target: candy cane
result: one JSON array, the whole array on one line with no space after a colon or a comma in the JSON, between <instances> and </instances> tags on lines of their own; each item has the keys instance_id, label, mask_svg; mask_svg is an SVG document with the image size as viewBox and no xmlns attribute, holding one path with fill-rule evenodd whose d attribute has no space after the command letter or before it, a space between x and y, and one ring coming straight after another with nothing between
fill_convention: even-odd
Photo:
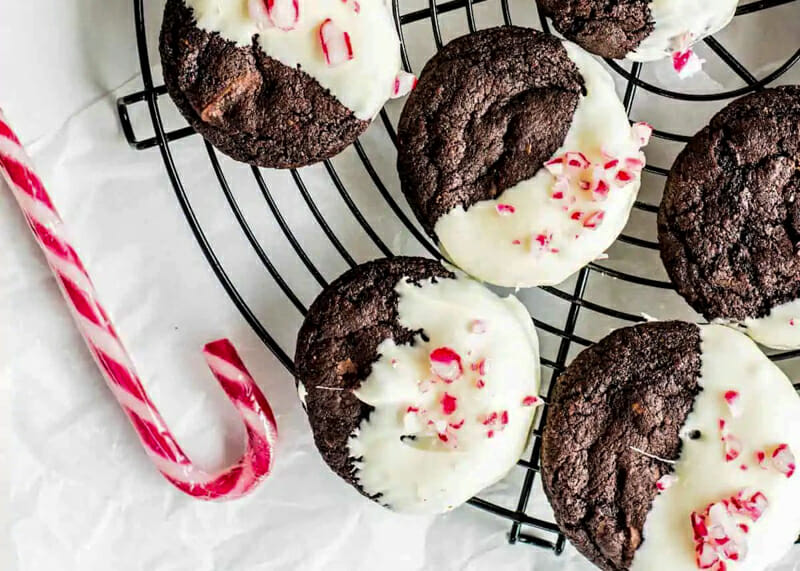
<instances>
[{"instance_id":1,"label":"candy cane","mask_svg":"<svg viewBox=\"0 0 800 571\"><path fill-rule=\"evenodd\" d=\"M131 359L99 302L92 282L77 254L66 238L64 226L41 181L31 168L28 156L0 110L0 171L15 197L51 269L93 357L104 375L108 385L138 434L147 454L161 473L173 484L185 493L204 500L230 499L242 496L258 485L270 473L277 434L276 424L268 402L249 374L232 344L225 338L205 345L203 352L210 369L244 421L246 429L246 451L237 463L216 473L209 473L195 466L178 445L160 414L149 398L136 373Z\"/></svg>"}]
</instances>

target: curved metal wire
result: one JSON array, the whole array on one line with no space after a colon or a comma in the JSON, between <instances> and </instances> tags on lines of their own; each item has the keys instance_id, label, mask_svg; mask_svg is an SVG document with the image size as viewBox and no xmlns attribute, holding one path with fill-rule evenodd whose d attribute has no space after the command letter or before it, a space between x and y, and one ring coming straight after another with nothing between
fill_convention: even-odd
<instances>
[{"instance_id":1,"label":"curved metal wire","mask_svg":"<svg viewBox=\"0 0 800 571\"><path fill-rule=\"evenodd\" d=\"M215 253L196 215L174 162L171 143L195 133L189 126L166 132L161 117L159 98L167 93L164 87L153 82L146 38L143 0L133 0L136 40L142 72L143 90L118 99L117 106L124 137L138 151L158 146L169 179L188 224L212 271L245 320L281 363L291 372L293 368L292 360L252 310ZM579 272L570 291L554 287L540 288L554 299L569 304L564 323L554 324L532 317L537 330L558 339L558 350L554 358L541 357L541 365L555 376L564 369L573 346L584 347L593 341L575 333L582 311L627 322L642 322L644 317L585 299L587 287L595 273L646 288L671 289L671 283L625 272L594 262ZM540 434L548 410L545 405L532 435L533 444L530 456L517 464L525 473L514 510L480 498L473 498L469 504L510 522L509 541L532 544L561 553L566 541L554 522L531 516L527 512L539 463L541 449ZM764 77L757 78L715 38L706 38L705 44L744 83L742 87L722 92L694 94L665 89L640 79L643 64L633 63L628 71L619 62L607 61L610 68L626 80L623 102L630 115L638 88L659 96L688 102L721 100L745 94L762 88L782 76L800 59L800 49L789 56L782 65ZM497 3L505 25L514 23L508 0L428 0L426 8L402 13L399 0L392 0L392 12L401 42L401 59L405 70L413 71L402 28L428 20L436 49L444 44L439 17L463 9L467 30L472 33L479 28L475 6L486 3ZM259 242L239 204L213 148L205 144L216 180L241 231L269 275L290 304L303 316L308 310L273 263L266 247ZM408 216L382 179L361 142L356 141L354 149L363 166L365 179L372 182L388 208L416 242L433 257L441 257L435 245ZM259 169L253 166L252 174L270 212L291 249L318 285L324 287L327 281L305 250L285 219ZM324 161L332 185L368 239L385 257L393 255L380 233L359 208L350 190L339 175L332 161ZM358 263L337 236L305 185L300 171L291 170L291 176L309 212L330 244L349 266ZM135 133L127 107L146 102L154 135L140 140ZM737 8L737 17L744 16L800 0L759 0ZM631 247L655 251L658 245L650 240L624 234L618 239ZM393 146L398 142L390 116L383 109L380 123ZM656 129L654 136L667 141L686 142L689 136ZM657 206L637 200L634 207L647 215L657 213ZM776 362L800 356L799 350L770 355ZM663 178L669 172L663 167L648 164L647 172ZM548 21L539 13L542 30L549 31ZM550 384L543 397L549 399Z\"/></svg>"}]
</instances>

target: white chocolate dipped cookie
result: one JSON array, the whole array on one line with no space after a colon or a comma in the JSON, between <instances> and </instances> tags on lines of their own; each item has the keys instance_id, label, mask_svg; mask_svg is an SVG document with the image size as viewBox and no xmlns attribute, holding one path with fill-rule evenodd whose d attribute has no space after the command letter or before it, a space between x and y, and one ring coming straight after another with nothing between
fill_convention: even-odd
<instances>
[{"instance_id":1,"label":"white chocolate dipped cookie","mask_svg":"<svg viewBox=\"0 0 800 571\"><path fill-rule=\"evenodd\" d=\"M617 330L579 355L557 381L543 437L543 473L545 488L558 522L575 546L601 568L613 570L761 570L783 557L800 533L800 476L796 475L794 453L800 450L800 399L791 383L748 337L720 325L697 325L674 321L654 322Z\"/></svg>"},{"instance_id":2,"label":"white chocolate dipped cookie","mask_svg":"<svg viewBox=\"0 0 800 571\"><path fill-rule=\"evenodd\" d=\"M538 343L529 313L512 295L503 299L473 280L452 273L434 261L417 258L394 258L361 265L342 276L315 301L299 334L295 360L298 379L317 446L329 467L362 493L392 510L413 513L439 513L451 510L503 477L517 463L526 445L539 400Z\"/></svg>"},{"instance_id":3,"label":"white chocolate dipped cookie","mask_svg":"<svg viewBox=\"0 0 800 571\"><path fill-rule=\"evenodd\" d=\"M528 29L505 27L482 31L450 42L424 67L419 84L407 102L398 129L399 152L398 165L403 190L424 228L434 237L447 258L470 275L490 283L514 288L558 283L602 254L614 241L625 225L639 188L645 155L639 149L647 143L652 129L643 123L631 127L610 76L591 56L573 44Z\"/></svg>"}]
</instances>

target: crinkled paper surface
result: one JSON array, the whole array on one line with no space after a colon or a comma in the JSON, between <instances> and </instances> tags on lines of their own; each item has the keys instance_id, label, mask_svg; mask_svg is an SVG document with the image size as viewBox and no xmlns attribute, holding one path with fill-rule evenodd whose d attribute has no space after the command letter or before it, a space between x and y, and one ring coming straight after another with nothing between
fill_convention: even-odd
<instances>
[{"instance_id":1,"label":"crinkled paper surface","mask_svg":"<svg viewBox=\"0 0 800 571\"><path fill-rule=\"evenodd\" d=\"M571 547L560 558L540 549L506 543L507 522L468 506L437 518L397 516L360 497L327 469L316 452L290 376L244 322L209 269L184 220L156 149L135 152L123 140L114 106L116 97L141 89L130 0L6 0L0 3L0 104L30 150L100 294L149 391L186 451L202 466L218 467L240 454L243 432L231 407L206 369L199 349L208 340L230 336L279 417L280 440L274 474L249 497L232 503L206 504L179 494L153 469L90 358L8 190L0 186L0 379L0 498L0 567L5 571L59 570L174 571L297 569L592 569ZM241 233L219 189L201 139L195 135L172 145L177 167L200 220L226 269L257 315L289 355L302 317L276 286ZM760 78L797 50L800 39L800 1L763 13L742 17L716 37ZM220 157L229 182L260 243L304 305L310 304L320 287L285 240L247 168ZM319 228L289 173L262 171L287 223L327 282L349 267ZM352 148L332 161L353 198L388 247L397 254L425 252L387 207ZM381 254L343 203L322 166L300 170L303 182L337 237L358 262ZM673 293L629 284L595 275L587 288L587 299L633 313L645 312L656 317L695 317ZM653 97L639 90L632 114L660 128L690 134L704 124L720 103L689 105ZM404 209L393 167L395 152L382 125L377 124L361 139L379 175ZM616 243L603 265L644 276L665 279L656 253ZM739 87L743 83L703 46L707 72L681 85L692 91ZM568 306L536 289L519 293L534 315L560 328ZM417 72L434 47L429 21L405 27L411 61ZM513 509L525 472L518 468L482 497ZM577 324L577 334L595 340L623 322L584 311ZM502 22L499 0L475 4L477 25L485 27ZM656 141L648 150L649 162L667 168L680 146ZM636 211L627 233L652 240L655 232L653 215ZM467 29L463 9L440 16L445 41ZM158 63L154 47L163 1L146 0L152 61ZM665 62L645 67L643 78L674 88L678 83ZM537 25L532 0L513 0L510 6L515 23ZM656 205L664 178L646 175L640 199ZM527 513L551 517L537 482ZM540 331L544 357L554 358L559 338ZM137 134L149 136L144 107L132 109ZM160 100L170 128L184 125L165 96ZM797 547L779 568L800 568ZM424 7L423 0L401 0L403 13ZM800 82L798 65L780 83ZM391 102L388 110L395 121L402 102ZM781 365L796 377L798 367L792 362ZM559 288L572 291L572 279Z\"/></svg>"}]
</instances>

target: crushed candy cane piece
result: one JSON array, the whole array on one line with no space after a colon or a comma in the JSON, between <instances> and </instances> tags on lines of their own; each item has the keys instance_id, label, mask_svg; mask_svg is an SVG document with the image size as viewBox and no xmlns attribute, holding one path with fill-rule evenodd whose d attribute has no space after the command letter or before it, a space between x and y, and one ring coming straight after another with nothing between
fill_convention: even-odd
<instances>
[{"instance_id":1,"label":"crushed candy cane piece","mask_svg":"<svg viewBox=\"0 0 800 571\"><path fill-rule=\"evenodd\" d=\"M773 467L788 478L791 478L796 469L795 458L791 450L787 444L783 443L776 447L771 456L771 462Z\"/></svg>"},{"instance_id":2,"label":"crushed candy cane piece","mask_svg":"<svg viewBox=\"0 0 800 571\"><path fill-rule=\"evenodd\" d=\"M497 204L496 209L497 213L501 215L509 215L515 213L515 206L508 204Z\"/></svg>"},{"instance_id":3,"label":"crushed candy cane piece","mask_svg":"<svg viewBox=\"0 0 800 571\"><path fill-rule=\"evenodd\" d=\"M433 350L429 355L431 371L440 379L446 382L452 382L462 376L463 372L463 368L459 354L449 347L440 347Z\"/></svg>"},{"instance_id":4,"label":"crushed candy cane piece","mask_svg":"<svg viewBox=\"0 0 800 571\"><path fill-rule=\"evenodd\" d=\"M739 392L734 390L729 390L724 393L724 398L730 410L731 414L734 418L738 417L742 414L741 403L741 398Z\"/></svg>"},{"instance_id":5,"label":"crushed candy cane piece","mask_svg":"<svg viewBox=\"0 0 800 571\"><path fill-rule=\"evenodd\" d=\"M653 132L653 127L645 122L636 122L631 127L632 134L635 140L640 147L646 146L648 144Z\"/></svg>"},{"instance_id":6,"label":"crushed candy cane piece","mask_svg":"<svg viewBox=\"0 0 800 571\"><path fill-rule=\"evenodd\" d=\"M533 406L537 406L542 404L542 400L538 396L532 395L528 395L523 398L522 402L522 406L528 407Z\"/></svg>"},{"instance_id":7,"label":"crushed candy cane piece","mask_svg":"<svg viewBox=\"0 0 800 571\"><path fill-rule=\"evenodd\" d=\"M487 325L485 320L479 319L473 319L470 323L469 327L469 331L474 334L484 334L487 330Z\"/></svg>"},{"instance_id":8,"label":"crushed candy cane piece","mask_svg":"<svg viewBox=\"0 0 800 571\"><path fill-rule=\"evenodd\" d=\"M564 159L560 157L556 157L544 163L544 166L552 175L557 176L562 174L564 169Z\"/></svg>"},{"instance_id":9,"label":"crushed candy cane piece","mask_svg":"<svg viewBox=\"0 0 800 571\"><path fill-rule=\"evenodd\" d=\"M416 87L418 81L416 75L401 70L395 78L392 93L392 98L397 98L405 96Z\"/></svg>"},{"instance_id":10,"label":"crushed candy cane piece","mask_svg":"<svg viewBox=\"0 0 800 571\"><path fill-rule=\"evenodd\" d=\"M667 473L657 480L656 484L656 488L660 491L664 491L673 485L678 481L678 477L674 474L670 473Z\"/></svg>"},{"instance_id":11,"label":"crushed candy cane piece","mask_svg":"<svg viewBox=\"0 0 800 571\"><path fill-rule=\"evenodd\" d=\"M768 467L766 463L766 453L760 450L755 452L755 456L757 464L763 469L767 469Z\"/></svg>"},{"instance_id":12,"label":"crushed candy cane piece","mask_svg":"<svg viewBox=\"0 0 800 571\"><path fill-rule=\"evenodd\" d=\"M356 14L360 13L361 8L359 3L358 0L342 0L342 2L350 7Z\"/></svg>"},{"instance_id":13,"label":"crushed candy cane piece","mask_svg":"<svg viewBox=\"0 0 800 571\"><path fill-rule=\"evenodd\" d=\"M587 158L582 152L576 151L569 151L565 153L564 161L568 167L576 169L584 169L588 168L591 164Z\"/></svg>"},{"instance_id":14,"label":"crushed candy cane piece","mask_svg":"<svg viewBox=\"0 0 800 571\"><path fill-rule=\"evenodd\" d=\"M742 442L735 436L729 435L723 440L725 459L726 462L730 462L736 459L740 455L742 448Z\"/></svg>"},{"instance_id":15,"label":"crushed candy cane piece","mask_svg":"<svg viewBox=\"0 0 800 571\"><path fill-rule=\"evenodd\" d=\"M700 543L696 549L696 563L699 569L711 569L711 567L719 561L719 557L714 547L707 543Z\"/></svg>"},{"instance_id":16,"label":"crushed candy cane piece","mask_svg":"<svg viewBox=\"0 0 800 571\"><path fill-rule=\"evenodd\" d=\"M300 14L299 0L265 0L266 12L269 22L280 30L287 31L294 29L299 20ZM253 10L251 6L251 15L253 15ZM264 20L257 20L262 22Z\"/></svg>"},{"instance_id":17,"label":"crushed candy cane piece","mask_svg":"<svg viewBox=\"0 0 800 571\"><path fill-rule=\"evenodd\" d=\"M700 71L705 60L701 59L691 48L681 51L676 51L672 53L672 64L674 69L680 78L684 79L689 77Z\"/></svg>"},{"instance_id":18,"label":"crushed candy cane piece","mask_svg":"<svg viewBox=\"0 0 800 571\"><path fill-rule=\"evenodd\" d=\"M478 379L476 382L476 386L479 390L480 389L484 388L485 384L485 381L482 379Z\"/></svg>"},{"instance_id":19,"label":"crushed candy cane piece","mask_svg":"<svg viewBox=\"0 0 800 571\"><path fill-rule=\"evenodd\" d=\"M486 372L486 362L485 357L475 362L470 365L470 369L473 371L477 371L479 375L483 376Z\"/></svg>"},{"instance_id":20,"label":"crushed candy cane piece","mask_svg":"<svg viewBox=\"0 0 800 571\"><path fill-rule=\"evenodd\" d=\"M442 410L445 415L449 415L453 413L457 408L457 398L445 392L441 400Z\"/></svg>"},{"instance_id":21,"label":"crushed candy cane piece","mask_svg":"<svg viewBox=\"0 0 800 571\"><path fill-rule=\"evenodd\" d=\"M455 430L462 428L466 420L462 418L459 422L455 423L451 423L450 422L449 427Z\"/></svg>"},{"instance_id":22,"label":"crushed candy cane piece","mask_svg":"<svg viewBox=\"0 0 800 571\"><path fill-rule=\"evenodd\" d=\"M584 228L597 228L601 223L604 217L604 212L600 210L589 212L582 222Z\"/></svg>"},{"instance_id":23,"label":"crushed candy cane piece","mask_svg":"<svg viewBox=\"0 0 800 571\"><path fill-rule=\"evenodd\" d=\"M330 66L334 66L339 65L353 59L354 56L349 33L340 29L329 17L321 23L319 30L319 38L326 63Z\"/></svg>"},{"instance_id":24,"label":"crushed candy cane piece","mask_svg":"<svg viewBox=\"0 0 800 571\"><path fill-rule=\"evenodd\" d=\"M629 171L620 168L616 175L616 180L621 181L619 182L627 183L633 180L634 178L633 174Z\"/></svg>"},{"instance_id":25,"label":"crushed candy cane piece","mask_svg":"<svg viewBox=\"0 0 800 571\"><path fill-rule=\"evenodd\" d=\"M698 568L723 570L727 567L725 561L741 561L746 557L748 550L747 535L750 529L748 524L735 518L746 518L754 522L760 518L767 506L767 500L763 493L749 489L743 489L733 496L708 505L703 513L694 512L690 513L690 522L693 533Z\"/></svg>"}]
</instances>

